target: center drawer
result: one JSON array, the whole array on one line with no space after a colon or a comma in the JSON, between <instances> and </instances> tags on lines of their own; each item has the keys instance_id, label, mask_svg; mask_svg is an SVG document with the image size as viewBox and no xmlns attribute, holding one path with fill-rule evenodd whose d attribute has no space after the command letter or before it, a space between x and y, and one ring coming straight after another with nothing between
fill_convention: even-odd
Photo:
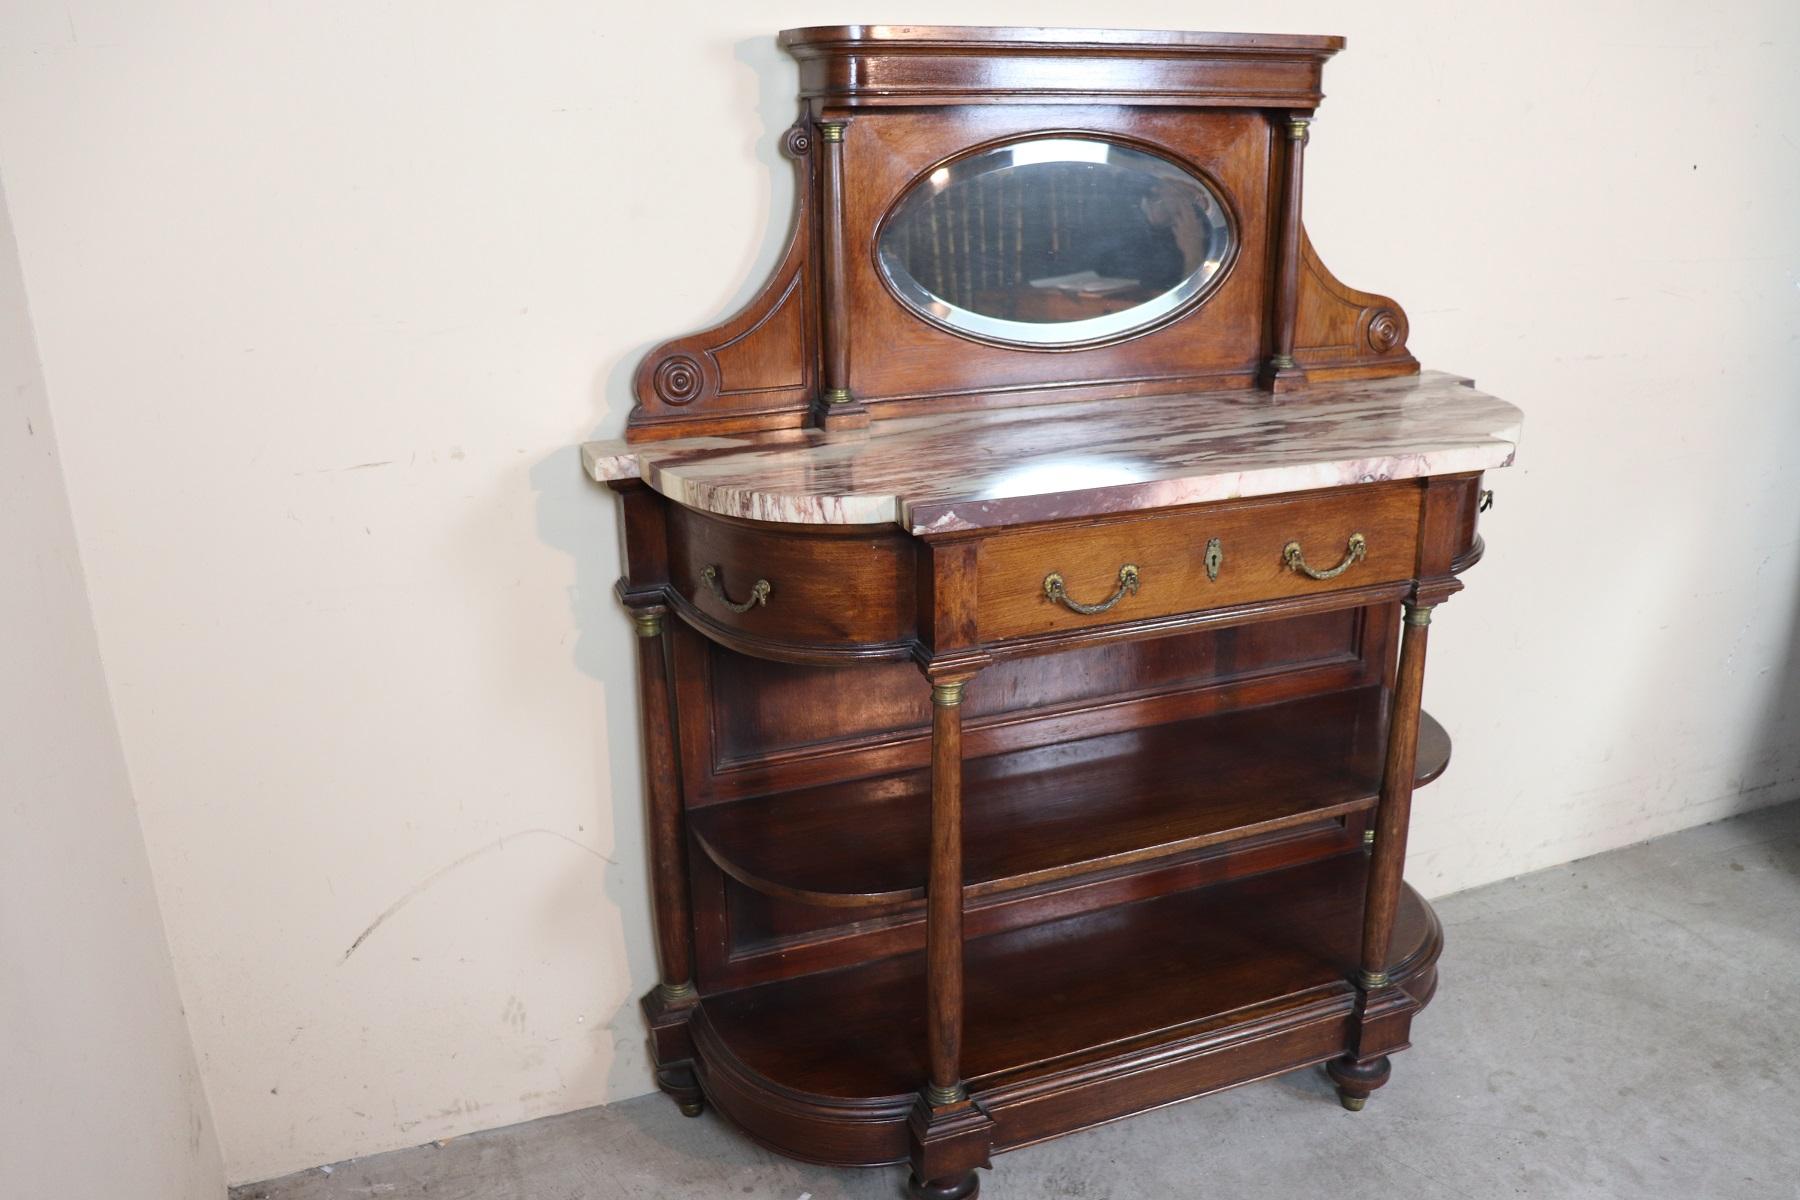
<instances>
[{"instance_id":1,"label":"center drawer","mask_svg":"<svg viewBox=\"0 0 1800 1200\"><path fill-rule=\"evenodd\" d=\"M1420 488L1408 482L1206 505L1178 511L1041 527L984 540L979 551L979 621L982 640L988 641L1109 625L1252 602L1348 589L1412 578L1415 567Z\"/></svg>"}]
</instances>

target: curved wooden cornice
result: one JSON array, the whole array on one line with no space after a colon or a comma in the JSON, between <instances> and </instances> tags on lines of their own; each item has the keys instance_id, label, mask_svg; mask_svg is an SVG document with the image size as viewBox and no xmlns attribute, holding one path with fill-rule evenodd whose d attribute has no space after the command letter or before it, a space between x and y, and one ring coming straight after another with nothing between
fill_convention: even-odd
<instances>
[{"instance_id":1,"label":"curved wooden cornice","mask_svg":"<svg viewBox=\"0 0 1800 1200\"><path fill-rule=\"evenodd\" d=\"M1337 36L983 27L847 25L790 29L779 34L778 44L800 62L801 95L814 103L854 109L879 106L995 102L1092 103L1098 97L1118 98L1132 103L1312 109L1323 99L1320 84L1324 61L1345 45Z\"/></svg>"}]
</instances>

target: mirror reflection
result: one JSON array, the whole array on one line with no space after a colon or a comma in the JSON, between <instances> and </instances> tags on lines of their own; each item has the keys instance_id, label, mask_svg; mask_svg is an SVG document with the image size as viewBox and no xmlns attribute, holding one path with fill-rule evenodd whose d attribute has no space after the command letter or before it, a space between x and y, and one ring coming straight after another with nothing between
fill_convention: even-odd
<instances>
[{"instance_id":1,"label":"mirror reflection","mask_svg":"<svg viewBox=\"0 0 1800 1200\"><path fill-rule=\"evenodd\" d=\"M1235 245L1225 206L1203 179L1166 159L1134 148L1089 138L1036 138L995 148L939 167L905 193L883 226L877 253L883 270L903 301L934 323L984 338L1035 345L1066 345L1120 336L1158 323L1217 283Z\"/></svg>"}]
</instances>

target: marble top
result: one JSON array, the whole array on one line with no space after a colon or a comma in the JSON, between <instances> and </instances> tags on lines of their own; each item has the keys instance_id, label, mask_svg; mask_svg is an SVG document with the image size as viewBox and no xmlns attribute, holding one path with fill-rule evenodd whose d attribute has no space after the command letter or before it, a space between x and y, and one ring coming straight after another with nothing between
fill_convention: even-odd
<instances>
[{"instance_id":1,"label":"marble top","mask_svg":"<svg viewBox=\"0 0 1800 1200\"><path fill-rule=\"evenodd\" d=\"M640 477L662 495L696 510L762 521L835 525L896 523L920 535L1504 467L1513 462L1523 417L1520 410L1444 372L1382 380L1325 384L1278 396L1259 390L1181 394L912 416L871 422L870 429L829 434L814 429L646 442L602 441L583 445L583 467L599 482Z\"/></svg>"}]
</instances>

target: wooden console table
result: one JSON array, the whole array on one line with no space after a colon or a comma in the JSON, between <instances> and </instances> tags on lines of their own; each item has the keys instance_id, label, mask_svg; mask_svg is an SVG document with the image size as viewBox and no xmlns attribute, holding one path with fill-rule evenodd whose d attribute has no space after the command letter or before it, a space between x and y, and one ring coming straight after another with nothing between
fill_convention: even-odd
<instances>
[{"instance_id":1,"label":"wooden console table","mask_svg":"<svg viewBox=\"0 0 1800 1200\"><path fill-rule=\"evenodd\" d=\"M1521 414L1456 377L1417 369L1397 303L1341 285L1320 263L1300 227L1301 157L1331 38L842 26L781 35L802 66L803 117L785 139L799 166L801 209L785 262L745 312L647 356L626 441L584 446L585 469L621 495L628 565L618 590L637 627L660 983L644 1000L660 1085L694 1116L709 1101L755 1139L799 1159L855 1166L910 1161L914 1195L945 1200L972 1195L992 1153L1307 1064L1326 1063L1346 1107L1361 1108L1434 990L1442 934L1427 904L1401 881L1412 793L1446 768L1450 739L1419 707L1429 621L1481 553L1482 472L1512 462Z\"/></svg>"}]
</instances>

